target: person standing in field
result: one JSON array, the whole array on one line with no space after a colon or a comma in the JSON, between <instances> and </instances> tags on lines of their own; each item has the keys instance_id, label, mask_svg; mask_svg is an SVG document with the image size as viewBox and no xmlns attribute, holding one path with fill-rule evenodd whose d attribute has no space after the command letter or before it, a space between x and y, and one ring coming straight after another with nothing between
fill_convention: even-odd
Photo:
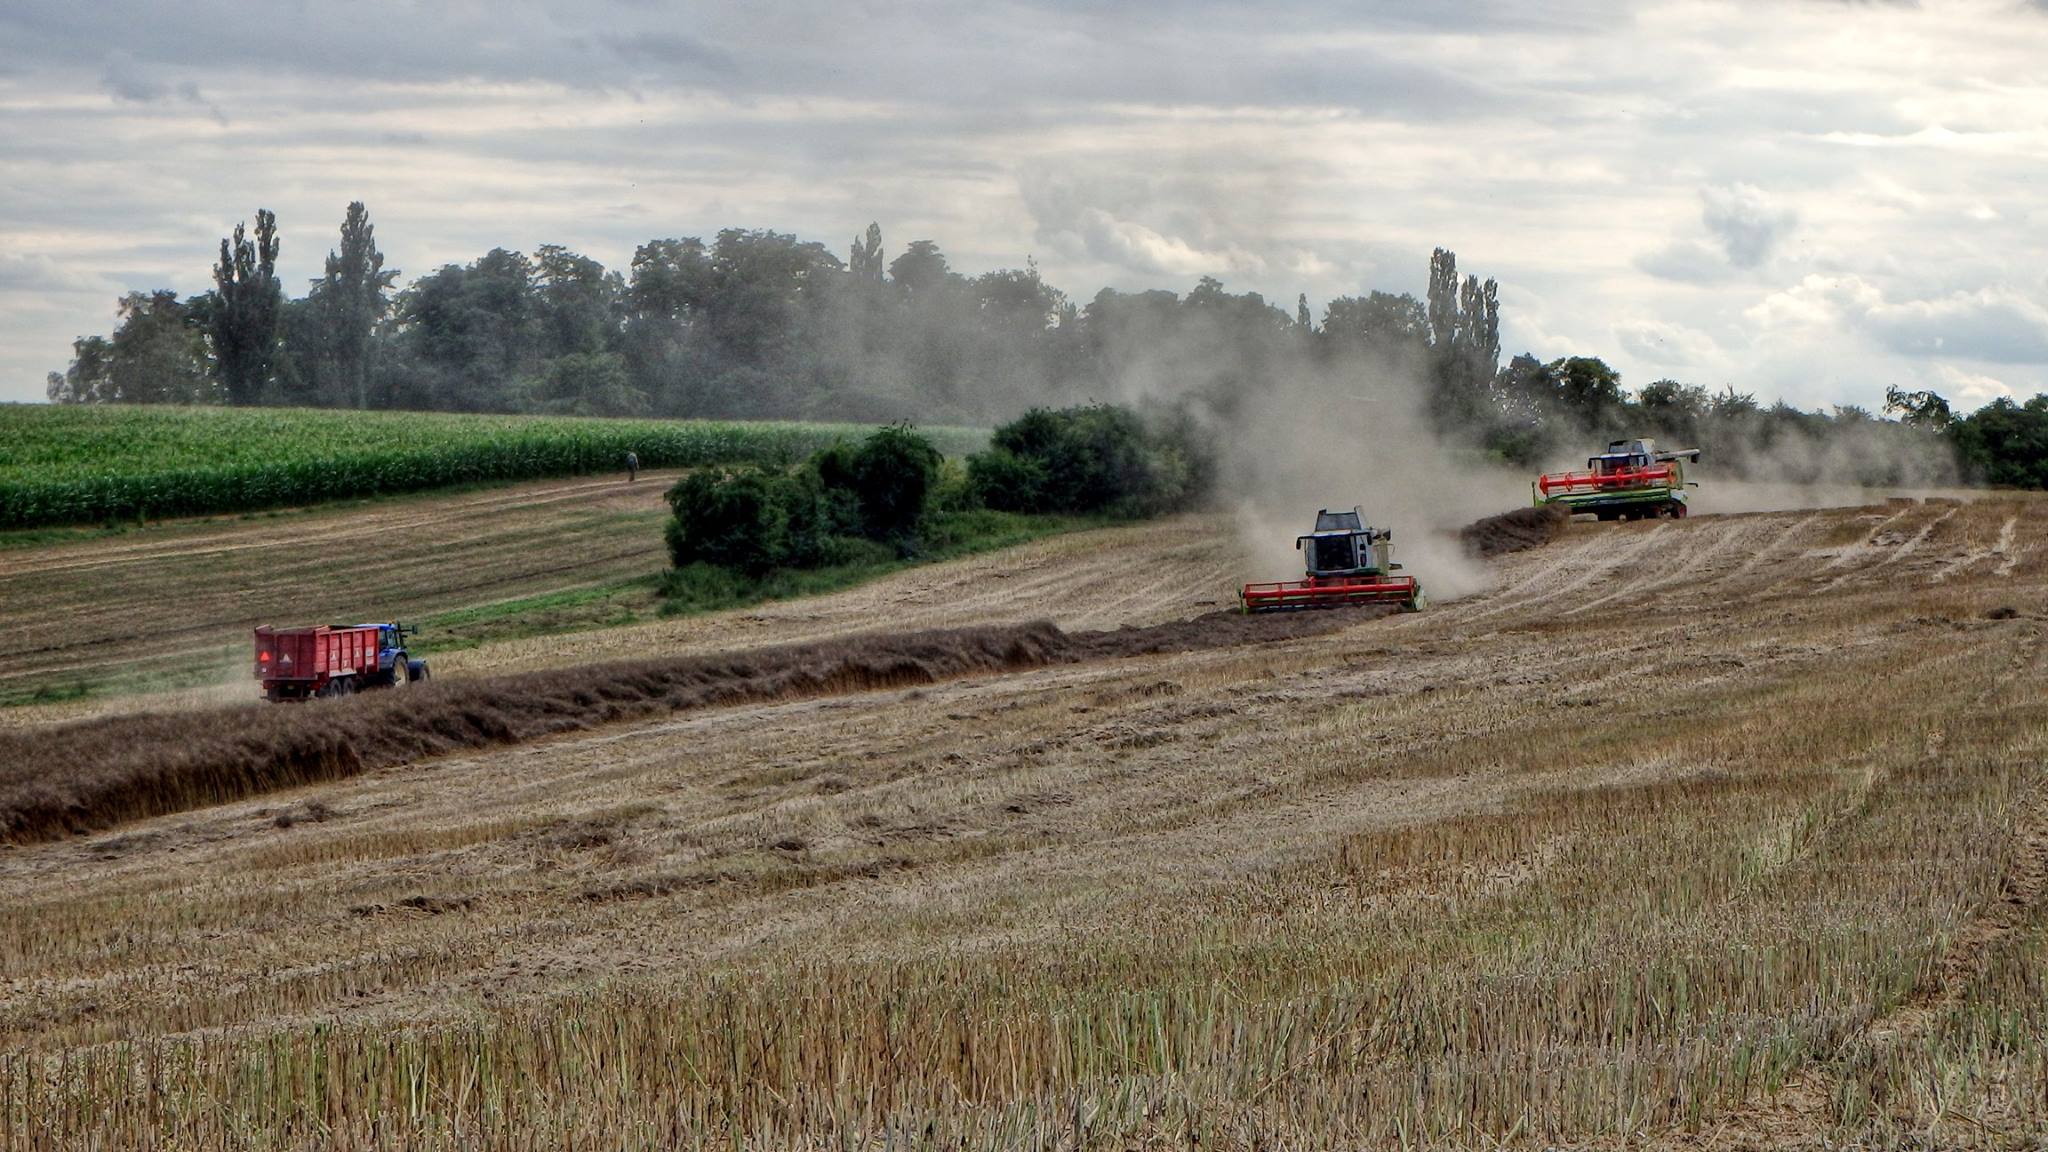
<instances>
[{"instance_id":1,"label":"person standing in field","mask_svg":"<svg viewBox=\"0 0 2048 1152\"><path fill-rule=\"evenodd\" d=\"M625 454L625 463L629 473L629 482L636 481L639 462L636 452L629 450Z\"/></svg>"}]
</instances>

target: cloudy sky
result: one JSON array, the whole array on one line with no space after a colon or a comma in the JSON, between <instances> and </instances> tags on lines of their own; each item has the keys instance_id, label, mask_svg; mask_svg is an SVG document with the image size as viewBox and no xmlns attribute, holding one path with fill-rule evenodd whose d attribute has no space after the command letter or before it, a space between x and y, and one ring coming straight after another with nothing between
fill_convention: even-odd
<instances>
[{"instance_id":1,"label":"cloudy sky","mask_svg":"<svg viewBox=\"0 0 2048 1152\"><path fill-rule=\"evenodd\" d=\"M0 400L37 400L78 335L112 330L114 298L130 288L205 289L218 239L261 206L278 213L285 273L297 294L318 270L350 199L367 201L389 264L412 276L501 247L563 243L623 269L638 242L735 226L770 227L843 248L874 219L890 252L930 237L966 272L1037 262L1050 281L1083 300L1099 287L1188 289L1204 273L1288 304L1375 289L1420 292L1434 245L1500 282L1506 351L1605 356L1633 386L1664 376L1812 405L1880 403L1885 384L1936 388L1964 406L2048 389L2048 85L2048 0L1544 2L1164 3L1153 0L664 4L655 0L362 0L347 4L284 0L8 0L0 9Z\"/></svg>"}]
</instances>

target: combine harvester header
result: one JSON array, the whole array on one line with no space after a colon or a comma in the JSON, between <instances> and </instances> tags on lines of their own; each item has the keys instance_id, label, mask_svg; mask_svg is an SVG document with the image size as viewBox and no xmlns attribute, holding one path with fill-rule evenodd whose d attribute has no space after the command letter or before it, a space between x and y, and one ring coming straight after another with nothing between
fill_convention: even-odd
<instances>
[{"instance_id":1,"label":"combine harvester header","mask_svg":"<svg viewBox=\"0 0 2048 1152\"><path fill-rule=\"evenodd\" d=\"M1391 560L1391 532L1366 526L1360 507L1347 511L1318 510L1314 531L1296 539L1296 548L1304 553L1306 572L1303 580L1246 584L1241 591L1241 604L1246 613L1337 607L1354 604L1393 603L1413 612L1425 604L1423 589L1414 577L1393 575L1403 567Z\"/></svg>"},{"instance_id":2,"label":"combine harvester header","mask_svg":"<svg viewBox=\"0 0 2048 1152\"><path fill-rule=\"evenodd\" d=\"M1650 438L1611 441L1604 453L1588 459L1588 470L1544 474L1532 483L1533 502L1538 506L1557 505L1574 514L1593 514L1603 521L1668 516L1682 519L1687 513L1687 496L1683 468L1684 461L1697 461L1700 449L1658 450Z\"/></svg>"}]
</instances>

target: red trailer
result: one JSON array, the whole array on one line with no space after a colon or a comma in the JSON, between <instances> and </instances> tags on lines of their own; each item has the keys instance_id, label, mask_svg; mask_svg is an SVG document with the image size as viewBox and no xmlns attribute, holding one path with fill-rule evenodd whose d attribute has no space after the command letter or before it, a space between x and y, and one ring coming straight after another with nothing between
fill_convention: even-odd
<instances>
[{"instance_id":1,"label":"red trailer","mask_svg":"<svg viewBox=\"0 0 2048 1152\"><path fill-rule=\"evenodd\" d=\"M334 625L279 629L266 626L255 629L256 673L268 700L282 702L346 695L364 688L399 686L428 677L426 661L410 659L402 644L415 630L392 624Z\"/></svg>"}]
</instances>

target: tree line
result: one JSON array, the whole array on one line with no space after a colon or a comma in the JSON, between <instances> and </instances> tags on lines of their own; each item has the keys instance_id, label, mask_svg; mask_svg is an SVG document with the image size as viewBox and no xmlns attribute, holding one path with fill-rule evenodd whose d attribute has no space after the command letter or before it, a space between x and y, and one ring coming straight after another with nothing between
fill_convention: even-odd
<instances>
[{"instance_id":1,"label":"tree line","mask_svg":"<svg viewBox=\"0 0 2048 1152\"><path fill-rule=\"evenodd\" d=\"M971 275L955 270L936 242L916 239L890 258L878 224L853 239L844 260L821 244L770 230L726 229L713 236L648 240L622 272L562 246L492 251L467 264L448 264L401 287L379 249L366 207L350 203L321 275L295 298L277 276L278 222L268 210L221 241L212 290L186 298L164 289L124 295L113 335L79 338L68 370L48 377L55 402L204 403L591 415L996 424L1029 410L1105 402L1161 405L1224 425L1286 378L1311 378L1338 394L1418 386L1438 433L1520 467L1552 463L1613 438L1647 433L1701 447L1733 469L1798 481L1935 482L1956 474L2003 484L2048 485L2048 396L1956 416L1938 395L1891 391L1881 412L1846 405L1824 413L1760 402L1750 393L1659 379L1631 392L1598 356L1502 358L1497 284L1460 272L1453 252L1433 252L1424 297L1376 291L1327 301L1318 318L1304 295L1290 309L1204 276L1188 292L1101 290L1082 304L1044 280L1033 263Z\"/></svg>"}]
</instances>

